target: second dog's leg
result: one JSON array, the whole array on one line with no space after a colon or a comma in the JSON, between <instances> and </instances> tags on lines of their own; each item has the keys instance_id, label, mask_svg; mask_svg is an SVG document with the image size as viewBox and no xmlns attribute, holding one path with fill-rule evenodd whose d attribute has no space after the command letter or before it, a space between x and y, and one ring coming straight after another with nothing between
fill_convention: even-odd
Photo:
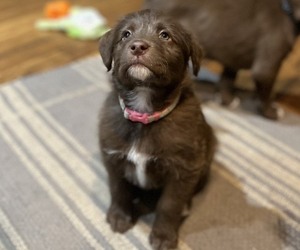
<instances>
[{"instance_id":1,"label":"second dog's leg","mask_svg":"<svg viewBox=\"0 0 300 250\"><path fill-rule=\"evenodd\" d=\"M234 99L234 83L236 76L237 72L226 67L225 67L220 80L220 87L221 99L221 103L226 106L227 106L231 105Z\"/></svg>"},{"instance_id":2,"label":"second dog's leg","mask_svg":"<svg viewBox=\"0 0 300 250\"><path fill-rule=\"evenodd\" d=\"M273 83L263 83L257 80L255 82L258 95L258 96L260 100L259 112L264 116L267 118L276 120L277 118L278 120L278 112L277 108L273 105L273 101L271 97L272 90L273 86Z\"/></svg>"},{"instance_id":3,"label":"second dog's leg","mask_svg":"<svg viewBox=\"0 0 300 250\"><path fill-rule=\"evenodd\" d=\"M279 69L279 65L273 66L269 66L271 65L266 66L263 63L259 64L258 62L257 67L255 64L253 71L253 77L256 87L258 97L260 102L259 105L259 111L264 117L275 120L278 119L279 113L278 109L274 104L274 99L272 93L273 88L277 73Z\"/></svg>"},{"instance_id":4,"label":"second dog's leg","mask_svg":"<svg viewBox=\"0 0 300 250\"><path fill-rule=\"evenodd\" d=\"M260 103L259 110L265 117L276 120L280 115L279 110L274 104L274 97L272 92L275 81L282 62L290 50L289 45L291 44L287 44L285 37L280 36L276 33L269 32L271 33L266 34L266 38L261 41L277 41L271 44L266 42L260 43L258 50L257 56L252 66L252 73ZM279 36L281 39L280 41Z\"/></svg>"}]
</instances>

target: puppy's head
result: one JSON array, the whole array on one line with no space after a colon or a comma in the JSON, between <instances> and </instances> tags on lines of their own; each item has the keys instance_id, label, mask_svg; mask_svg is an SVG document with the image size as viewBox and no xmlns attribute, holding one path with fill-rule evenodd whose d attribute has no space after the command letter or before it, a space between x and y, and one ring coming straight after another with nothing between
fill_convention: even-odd
<instances>
[{"instance_id":1,"label":"puppy's head","mask_svg":"<svg viewBox=\"0 0 300 250\"><path fill-rule=\"evenodd\" d=\"M187 67L190 58L193 65L193 73L197 74L200 66L201 50L195 43L189 34L178 24L173 21L169 20L156 12L148 10L142 11L130 14L120 21L117 26L105 34L100 40L99 50L103 61L109 72L113 67L113 76L124 85L131 87L138 85L161 87L180 82L184 77Z\"/></svg>"}]
</instances>

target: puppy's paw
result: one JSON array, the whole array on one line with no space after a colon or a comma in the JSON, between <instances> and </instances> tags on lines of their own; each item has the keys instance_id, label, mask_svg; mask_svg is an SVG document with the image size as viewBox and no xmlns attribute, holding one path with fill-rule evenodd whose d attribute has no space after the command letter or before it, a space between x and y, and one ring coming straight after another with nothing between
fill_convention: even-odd
<instances>
[{"instance_id":1,"label":"puppy's paw","mask_svg":"<svg viewBox=\"0 0 300 250\"><path fill-rule=\"evenodd\" d=\"M176 249L178 240L177 234L172 230L171 230L153 229L150 235L150 243L153 249L154 250L163 250Z\"/></svg>"},{"instance_id":2,"label":"puppy's paw","mask_svg":"<svg viewBox=\"0 0 300 250\"><path fill-rule=\"evenodd\" d=\"M115 206L111 206L109 209L107 216L107 221L110 225L112 230L115 232L123 233L130 229L134 224L133 219L131 215L127 213L119 207Z\"/></svg>"}]
</instances>

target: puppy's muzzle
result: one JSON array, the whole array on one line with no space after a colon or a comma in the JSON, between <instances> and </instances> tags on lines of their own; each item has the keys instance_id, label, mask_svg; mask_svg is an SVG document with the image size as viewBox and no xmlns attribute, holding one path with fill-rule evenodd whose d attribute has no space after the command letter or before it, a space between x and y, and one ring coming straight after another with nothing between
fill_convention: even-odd
<instances>
[{"instance_id":1,"label":"puppy's muzzle","mask_svg":"<svg viewBox=\"0 0 300 250\"><path fill-rule=\"evenodd\" d=\"M135 40L130 46L130 50L132 54L133 55L138 56L143 55L147 52L150 46L147 42L140 40Z\"/></svg>"}]
</instances>

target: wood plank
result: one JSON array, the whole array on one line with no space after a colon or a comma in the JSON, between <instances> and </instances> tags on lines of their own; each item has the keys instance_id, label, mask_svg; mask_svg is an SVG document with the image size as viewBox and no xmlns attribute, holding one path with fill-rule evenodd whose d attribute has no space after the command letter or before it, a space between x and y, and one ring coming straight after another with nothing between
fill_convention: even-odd
<instances>
[{"instance_id":1,"label":"wood plank","mask_svg":"<svg viewBox=\"0 0 300 250\"><path fill-rule=\"evenodd\" d=\"M98 53L98 41L79 41L71 39L59 32L45 32L37 31L34 27L34 23L38 18L42 18L44 5L49 0L30 0L22 1L0 0L0 83L14 79L22 76L47 70L54 68L84 57ZM99 10L107 19L109 25L113 24L125 14L132 11L138 10L141 6L142 0L78 0L72 2L73 5L88 6L92 6Z\"/></svg>"}]
</instances>

